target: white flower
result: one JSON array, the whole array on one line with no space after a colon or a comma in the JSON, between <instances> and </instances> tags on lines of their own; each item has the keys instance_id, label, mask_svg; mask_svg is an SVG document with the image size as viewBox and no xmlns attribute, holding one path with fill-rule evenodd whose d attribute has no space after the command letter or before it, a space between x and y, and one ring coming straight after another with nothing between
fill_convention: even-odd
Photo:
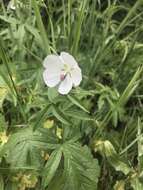
<instances>
[{"instance_id":1,"label":"white flower","mask_svg":"<svg viewBox=\"0 0 143 190\"><path fill-rule=\"evenodd\" d=\"M72 88L74 85L74 87L79 86L80 83L82 79L82 75L81 70L73 56L68 53L64 52L61 52L60 56L56 55L48 55L45 59L43 63L45 69L43 73L43 77L45 82L48 87L54 87L58 85L58 92L61 94L68 94L69 92Z\"/></svg>"}]
</instances>

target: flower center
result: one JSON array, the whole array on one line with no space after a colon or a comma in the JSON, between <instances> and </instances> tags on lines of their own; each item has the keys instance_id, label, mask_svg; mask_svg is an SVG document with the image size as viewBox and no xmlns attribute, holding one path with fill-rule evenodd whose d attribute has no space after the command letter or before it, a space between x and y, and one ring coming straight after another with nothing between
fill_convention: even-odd
<instances>
[{"instance_id":1,"label":"flower center","mask_svg":"<svg viewBox=\"0 0 143 190\"><path fill-rule=\"evenodd\" d=\"M63 81L67 75L68 73L71 77L71 70L72 72L73 68L67 64L65 64L63 65L62 74L60 76L60 80Z\"/></svg>"},{"instance_id":2,"label":"flower center","mask_svg":"<svg viewBox=\"0 0 143 190\"><path fill-rule=\"evenodd\" d=\"M62 74L60 76L60 80L63 81L64 80L66 75Z\"/></svg>"},{"instance_id":3,"label":"flower center","mask_svg":"<svg viewBox=\"0 0 143 190\"><path fill-rule=\"evenodd\" d=\"M71 72L72 68L67 64L64 64L63 70L66 74Z\"/></svg>"}]
</instances>

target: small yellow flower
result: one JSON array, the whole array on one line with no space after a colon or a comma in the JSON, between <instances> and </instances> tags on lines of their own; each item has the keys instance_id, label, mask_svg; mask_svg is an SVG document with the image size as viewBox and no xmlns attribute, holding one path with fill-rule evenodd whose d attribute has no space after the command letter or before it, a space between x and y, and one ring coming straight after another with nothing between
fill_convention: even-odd
<instances>
[{"instance_id":1,"label":"small yellow flower","mask_svg":"<svg viewBox=\"0 0 143 190\"><path fill-rule=\"evenodd\" d=\"M3 87L0 87L0 104L1 106L6 96L8 91L7 88Z\"/></svg>"},{"instance_id":2,"label":"small yellow flower","mask_svg":"<svg viewBox=\"0 0 143 190\"><path fill-rule=\"evenodd\" d=\"M7 143L9 137L6 135L6 132L0 132L0 144L3 145L6 143Z\"/></svg>"},{"instance_id":3,"label":"small yellow flower","mask_svg":"<svg viewBox=\"0 0 143 190\"><path fill-rule=\"evenodd\" d=\"M62 132L63 132L61 128L57 128L56 133L57 137L60 139L62 139Z\"/></svg>"},{"instance_id":4,"label":"small yellow flower","mask_svg":"<svg viewBox=\"0 0 143 190\"><path fill-rule=\"evenodd\" d=\"M46 120L44 123L43 127L49 129L53 127L54 125L54 121L52 120Z\"/></svg>"},{"instance_id":5,"label":"small yellow flower","mask_svg":"<svg viewBox=\"0 0 143 190\"><path fill-rule=\"evenodd\" d=\"M19 173L14 177L13 176L13 181L17 182L18 184L19 190L26 190L28 188L34 188L36 185L38 180L36 175L28 173L29 174L22 174L21 172Z\"/></svg>"},{"instance_id":6,"label":"small yellow flower","mask_svg":"<svg viewBox=\"0 0 143 190\"><path fill-rule=\"evenodd\" d=\"M42 150L41 153L42 158L46 161L48 160L50 156L49 155L49 154Z\"/></svg>"}]
</instances>

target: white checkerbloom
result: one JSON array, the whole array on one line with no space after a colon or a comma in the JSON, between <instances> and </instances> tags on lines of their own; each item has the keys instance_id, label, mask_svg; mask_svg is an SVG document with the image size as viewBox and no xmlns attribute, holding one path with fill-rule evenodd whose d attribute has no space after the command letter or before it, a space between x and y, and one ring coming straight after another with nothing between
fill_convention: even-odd
<instances>
[{"instance_id":1,"label":"white checkerbloom","mask_svg":"<svg viewBox=\"0 0 143 190\"><path fill-rule=\"evenodd\" d=\"M79 86L79 85L82 80L82 75L81 70L73 56L68 53L64 52L61 52L60 56L56 55L49 55L44 59L43 64L45 69L43 73L43 76L45 84L49 87L53 87L58 86L58 92L61 94L68 94L72 88L72 87L76 87Z\"/></svg>"}]
</instances>

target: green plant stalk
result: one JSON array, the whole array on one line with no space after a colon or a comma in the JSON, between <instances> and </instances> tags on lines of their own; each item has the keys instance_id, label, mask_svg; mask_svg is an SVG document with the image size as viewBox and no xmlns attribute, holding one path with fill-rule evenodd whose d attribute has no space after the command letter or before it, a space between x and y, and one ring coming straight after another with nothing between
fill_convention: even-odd
<instances>
[{"instance_id":1,"label":"green plant stalk","mask_svg":"<svg viewBox=\"0 0 143 190\"><path fill-rule=\"evenodd\" d=\"M141 67L139 67L134 75L126 88L123 93L120 97L115 107L122 106L124 106L126 104L130 97L132 95L139 84L139 81L138 80L143 70L143 66ZM108 124L112 117L112 114L114 110L110 109L108 113L106 114L105 118L101 124L101 128L103 128L108 125Z\"/></svg>"},{"instance_id":2,"label":"green plant stalk","mask_svg":"<svg viewBox=\"0 0 143 190\"><path fill-rule=\"evenodd\" d=\"M1 45L0 47L0 52L1 58L6 68L10 79L12 84L13 88L13 89L11 87L11 85L10 84L6 84L10 87L11 90L12 89L13 92L13 90L14 89L15 92L14 95L16 94L17 99L19 104L19 109L20 107L21 114L25 122L27 122L27 118L26 113L25 113L21 103L21 99L18 93L12 77L12 75L8 64L8 60L4 51Z\"/></svg>"},{"instance_id":3,"label":"green plant stalk","mask_svg":"<svg viewBox=\"0 0 143 190\"><path fill-rule=\"evenodd\" d=\"M125 105L131 95L132 95L139 83L139 81L138 81L140 76L143 71L143 66L142 66L140 67L139 67L131 80L128 85L119 99L118 104L118 105L123 106Z\"/></svg>"},{"instance_id":4,"label":"green plant stalk","mask_svg":"<svg viewBox=\"0 0 143 190\"><path fill-rule=\"evenodd\" d=\"M129 20L137 9L143 2L142 0L138 0L132 8L128 13L119 26L116 32L115 31L115 35L113 39L110 43L111 44L105 44L105 42L101 48L101 52L100 50L98 54L98 59L97 59L95 67L93 64L93 68L90 70L92 71L96 69L100 64L105 57L106 57L109 50L114 44L124 28L125 28L126 25L128 20ZM99 53L102 52L102 54Z\"/></svg>"},{"instance_id":5,"label":"green plant stalk","mask_svg":"<svg viewBox=\"0 0 143 190\"><path fill-rule=\"evenodd\" d=\"M128 13L127 15L121 23L118 28L116 32L116 39L118 37L126 25L129 19L134 13L141 4L142 2L143 4L143 1L142 0L138 0L132 8Z\"/></svg>"},{"instance_id":6,"label":"green plant stalk","mask_svg":"<svg viewBox=\"0 0 143 190\"><path fill-rule=\"evenodd\" d=\"M117 29L116 33L115 31L115 36L112 42L110 43L108 48L113 46L113 45L123 30L125 28L128 21L132 16L137 9L143 2L142 0L138 0L130 10L119 26Z\"/></svg>"},{"instance_id":7,"label":"green plant stalk","mask_svg":"<svg viewBox=\"0 0 143 190\"><path fill-rule=\"evenodd\" d=\"M142 139L139 139L138 142L138 172L140 173L142 169L141 162L141 158L142 160L140 153L141 150L140 149L142 145ZM141 131L142 127L141 124L141 120L139 116L138 120L137 129L137 136L141 136Z\"/></svg>"},{"instance_id":8,"label":"green plant stalk","mask_svg":"<svg viewBox=\"0 0 143 190\"><path fill-rule=\"evenodd\" d=\"M73 45L71 51L74 56L78 53L77 52L79 44L81 33L81 29L84 18L85 10L87 4L87 0L83 0L82 2L81 0L81 4L79 10L78 18L75 28L76 28L75 31Z\"/></svg>"},{"instance_id":9,"label":"green plant stalk","mask_svg":"<svg viewBox=\"0 0 143 190\"><path fill-rule=\"evenodd\" d=\"M72 4L72 0L68 0L68 5L67 14L68 16L67 27L68 39L70 39L71 27L71 10Z\"/></svg>"},{"instance_id":10,"label":"green plant stalk","mask_svg":"<svg viewBox=\"0 0 143 190\"><path fill-rule=\"evenodd\" d=\"M121 141L119 149L119 151L120 153L125 142L125 139L127 138L125 138L129 127L133 121L134 119L134 113L133 113L131 118L127 124L124 129L123 135Z\"/></svg>"},{"instance_id":11,"label":"green plant stalk","mask_svg":"<svg viewBox=\"0 0 143 190\"><path fill-rule=\"evenodd\" d=\"M122 155L123 154L135 144L138 140L142 139L142 135L140 136L139 136L133 140L130 144L119 153L119 155Z\"/></svg>"},{"instance_id":12,"label":"green plant stalk","mask_svg":"<svg viewBox=\"0 0 143 190\"><path fill-rule=\"evenodd\" d=\"M44 27L40 13L39 8L37 4L36 0L32 0L32 5L34 9L35 14L38 27L41 34L41 39L42 37L43 44L45 48L46 53L45 51L45 53L50 54L50 47L48 38Z\"/></svg>"},{"instance_id":13,"label":"green plant stalk","mask_svg":"<svg viewBox=\"0 0 143 190\"><path fill-rule=\"evenodd\" d=\"M66 1L62 0L62 4L63 14L63 30L64 36L67 36L66 31L66 11L65 2Z\"/></svg>"},{"instance_id":14,"label":"green plant stalk","mask_svg":"<svg viewBox=\"0 0 143 190\"><path fill-rule=\"evenodd\" d=\"M6 11L3 0L0 1L2 1L1 4L2 2L2 7L4 15L6 16L7 15Z\"/></svg>"},{"instance_id":15,"label":"green plant stalk","mask_svg":"<svg viewBox=\"0 0 143 190\"><path fill-rule=\"evenodd\" d=\"M127 61L130 56L132 53L134 49L134 47L136 43L137 38L139 34L141 31L140 27L139 30L134 31L135 35L134 39L133 39L129 49L126 57L124 61L123 60L119 66L118 66L116 70L118 70L118 74L119 72L118 76L120 76L123 71L123 68L122 68ZM119 80L119 78L115 79L118 80ZM117 82L116 80L115 84Z\"/></svg>"},{"instance_id":16,"label":"green plant stalk","mask_svg":"<svg viewBox=\"0 0 143 190\"><path fill-rule=\"evenodd\" d=\"M96 1L93 1L93 4L91 10L92 15L91 13L90 19L91 21L89 22L94 23L96 23L90 26L91 28L91 30L89 38L88 46L90 47L92 45L94 36L96 35L96 31L95 26L96 26L97 18L94 17L94 10L96 10Z\"/></svg>"},{"instance_id":17,"label":"green plant stalk","mask_svg":"<svg viewBox=\"0 0 143 190\"><path fill-rule=\"evenodd\" d=\"M55 54L56 50L56 40L54 30L54 23L53 25L52 17L51 17L49 12L47 8L46 8L46 12L49 18L49 21L51 33L52 42L51 40L52 47L50 47L50 51L53 51L53 49ZM46 6L46 5L44 2L45 8ZM63 0L63 1L64 1L65 0Z\"/></svg>"},{"instance_id":18,"label":"green plant stalk","mask_svg":"<svg viewBox=\"0 0 143 190\"><path fill-rule=\"evenodd\" d=\"M47 11L49 18L50 25L51 31L52 43L52 47L51 50L53 48L56 52L56 43L55 39L54 28L52 20L49 13Z\"/></svg>"}]
</instances>

